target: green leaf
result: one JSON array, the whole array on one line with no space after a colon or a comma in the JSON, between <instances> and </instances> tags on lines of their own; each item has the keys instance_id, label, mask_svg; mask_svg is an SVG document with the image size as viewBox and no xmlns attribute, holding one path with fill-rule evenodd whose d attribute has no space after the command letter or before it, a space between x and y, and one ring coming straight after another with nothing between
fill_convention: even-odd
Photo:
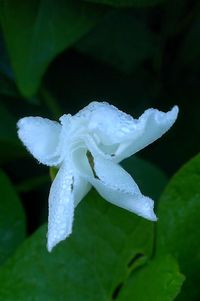
<instances>
[{"instance_id":1,"label":"green leaf","mask_svg":"<svg viewBox=\"0 0 200 301\"><path fill-rule=\"evenodd\" d=\"M5 47L1 33L0 34L0 93L6 95L14 97L18 97L19 95L19 94L16 87L14 83L14 78L10 64L10 63Z\"/></svg>"},{"instance_id":2,"label":"green leaf","mask_svg":"<svg viewBox=\"0 0 200 301\"><path fill-rule=\"evenodd\" d=\"M8 79L13 80L14 80L14 77L10 63L10 62L6 49L4 41L2 34L2 32L0 32L0 73L6 76Z\"/></svg>"},{"instance_id":3,"label":"green leaf","mask_svg":"<svg viewBox=\"0 0 200 301\"><path fill-rule=\"evenodd\" d=\"M166 185L168 180L167 177L163 171L153 164L143 159L139 158L135 156L131 156L131 157L125 160L121 164L126 171L129 172L134 179L138 185L143 194L149 196L154 200L158 200Z\"/></svg>"},{"instance_id":4,"label":"green leaf","mask_svg":"<svg viewBox=\"0 0 200 301\"><path fill-rule=\"evenodd\" d=\"M110 5L116 7L130 7L132 6L137 7L146 6L150 6L162 3L167 0L85 0L85 1L97 3L102 4Z\"/></svg>"},{"instance_id":5,"label":"green leaf","mask_svg":"<svg viewBox=\"0 0 200 301\"><path fill-rule=\"evenodd\" d=\"M15 97L19 97L19 94L13 81L12 81L7 77L0 72L0 94L2 94L8 96Z\"/></svg>"},{"instance_id":6,"label":"green leaf","mask_svg":"<svg viewBox=\"0 0 200 301\"><path fill-rule=\"evenodd\" d=\"M53 0L48 1L44 0L40 1L36 0L31 1L21 0L14 1L10 0L2 0L0 4L0 9L1 23L7 47L15 75L17 84L22 94L26 97L30 97L35 94L40 84L41 79L49 64L55 57L59 53L70 46L94 26L102 10L97 11L95 6L80 1L66 0L57 1Z\"/></svg>"},{"instance_id":7,"label":"green leaf","mask_svg":"<svg viewBox=\"0 0 200 301\"><path fill-rule=\"evenodd\" d=\"M146 265L137 270L128 280L122 289L116 301L152 301L158 300L167 301L171 301L175 299L179 292L182 284L184 280L184 275L180 274L178 265L176 261L171 257L168 256L160 258L155 258Z\"/></svg>"},{"instance_id":8,"label":"green leaf","mask_svg":"<svg viewBox=\"0 0 200 301\"><path fill-rule=\"evenodd\" d=\"M109 63L121 70L129 73L133 71L144 61L153 57L157 52L158 47L156 34L152 33L145 22L144 18L138 18L133 11L127 10L119 11L115 10L108 13L104 19L99 23L97 27L79 42L76 47L80 52L86 53L96 58Z\"/></svg>"},{"instance_id":9,"label":"green leaf","mask_svg":"<svg viewBox=\"0 0 200 301\"><path fill-rule=\"evenodd\" d=\"M68 239L61 243L54 249L52 253L48 253L46 249L46 225L41 228L19 248L15 255L10 259L0 271L0 299L5 301L16 299L21 301L26 300L51 301L55 300L80 301L105 301L112 300L112 295L118 285L124 281L137 264L133 259L138 254L142 254L144 259L149 257L152 251L153 227L153 223L145 220L131 213L110 204L102 199L95 193L91 193L76 209L73 233Z\"/></svg>"},{"instance_id":10,"label":"green leaf","mask_svg":"<svg viewBox=\"0 0 200 301\"><path fill-rule=\"evenodd\" d=\"M11 183L6 175L0 169L0 191L1 195L0 200L0 264L2 264L15 250L20 243L24 240L25 236L25 215L20 201Z\"/></svg>"},{"instance_id":11,"label":"green leaf","mask_svg":"<svg viewBox=\"0 0 200 301\"><path fill-rule=\"evenodd\" d=\"M157 254L161 256L167 253L173 254L177 259L180 266L180 270L186 275L186 280L183 286L183 289L179 299L176 300L187 301L198 300L200 293L199 281L200 267L200 186L200 154L183 166L172 179L162 196L159 205L158 216L159 218L157 226Z\"/></svg>"},{"instance_id":12,"label":"green leaf","mask_svg":"<svg viewBox=\"0 0 200 301\"><path fill-rule=\"evenodd\" d=\"M22 145L17 137L16 120L10 112L1 104L0 105L0 118L1 122L0 129L0 146L1 144L0 151L0 163L4 163L9 160L18 158L24 156L26 153L25 149L22 146Z\"/></svg>"}]
</instances>

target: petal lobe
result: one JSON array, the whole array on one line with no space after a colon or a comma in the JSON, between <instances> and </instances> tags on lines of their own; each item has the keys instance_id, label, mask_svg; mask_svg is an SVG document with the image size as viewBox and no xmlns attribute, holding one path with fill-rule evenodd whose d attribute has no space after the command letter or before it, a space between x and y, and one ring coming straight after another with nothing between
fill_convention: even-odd
<instances>
[{"instance_id":1,"label":"petal lobe","mask_svg":"<svg viewBox=\"0 0 200 301\"><path fill-rule=\"evenodd\" d=\"M26 117L19 120L17 124L18 130L18 135L20 139L23 143L27 149L39 162L49 166L57 165L59 162L59 154L58 150L59 142L59 138L61 130L60 124L56 122L45 118L37 117Z\"/></svg>"}]
</instances>

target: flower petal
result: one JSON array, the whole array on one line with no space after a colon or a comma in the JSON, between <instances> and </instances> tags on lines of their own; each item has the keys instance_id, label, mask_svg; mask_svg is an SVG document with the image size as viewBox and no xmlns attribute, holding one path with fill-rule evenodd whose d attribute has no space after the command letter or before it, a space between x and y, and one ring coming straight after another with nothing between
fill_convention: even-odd
<instances>
[{"instance_id":1,"label":"flower petal","mask_svg":"<svg viewBox=\"0 0 200 301\"><path fill-rule=\"evenodd\" d=\"M85 179L76 173L74 175L74 185L73 183L74 191L74 206L76 207L89 191L91 188L91 184Z\"/></svg>"},{"instance_id":2,"label":"flower petal","mask_svg":"<svg viewBox=\"0 0 200 301\"><path fill-rule=\"evenodd\" d=\"M74 191L73 182L73 174L72 169L70 169L68 164L63 163L56 176L53 182L50 190L49 199L49 207L48 228L48 232L47 236L48 240L47 245L48 251L50 252L54 246L71 234L72 230L73 219L74 213L74 196L73 189Z\"/></svg>"},{"instance_id":3,"label":"flower petal","mask_svg":"<svg viewBox=\"0 0 200 301\"><path fill-rule=\"evenodd\" d=\"M162 136L174 123L178 114L178 107L176 106L169 112L165 113L155 109L150 109L146 110L139 119L135 119L131 116L119 110L115 107L105 102L93 102L77 113L75 117L86 121L87 123L88 129L96 143L96 147L92 140L88 141L87 144L92 146L94 151L97 155L101 153L105 158L110 156L111 161L119 162L125 158L135 153Z\"/></svg>"},{"instance_id":4,"label":"flower petal","mask_svg":"<svg viewBox=\"0 0 200 301\"><path fill-rule=\"evenodd\" d=\"M39 162L49 166L58 165L60 162L60 158L58 150L59 142L59 138L61 130L61 125L58 123L45 118L37 117L26 117L19 120L17 124L18 128L18 135L21 140L28 150Z\"/></svg>"},{"instance_id":5,"label":"flower petal","mask_svg":"<svg viewBox=\"0 0 200 301\"><path fill-rule=\"evenodd\" d=\"M149 109L145 111L137 121L134 128L128 136L126 136L130 139L121 144L115 154L118 162L134 154L159 138L166 132L167 132L177 119L178 111L178 107L174 106L171 111L165 113L155 109Z\"/></svg>"},{"instance_id":6,"label":"flower petal","mask_svg":"<svg viewBox=\"0 0 200 301\"><path fill-rule=\"evenodd\" d=\"M89 131L96 134L100 140L103 145L110 145L120 143L130 130L130 128L134 122L134 119L129 115L119 110L114 106L109 104L106 102L91 102L90 104L78 112L75 116L87 121Z\"/></svg>"},{"instance_id":7,"label":"flower petal","mask_svg":"<svg viewBox=\"0 0 200 301\"><path fill-rule=\"evenodd\" d=\"M94 186L101 196L111 203L135 213L149 220L156 221L157 219L154 213L153 208L154 203L151 199L142 195L137 185L129 174L120 166L109 160L99 157L93 157L90 152L88 157L88 150L80 149L73 154L74 163L82 176Z\"/></svg>"}]
</instances>

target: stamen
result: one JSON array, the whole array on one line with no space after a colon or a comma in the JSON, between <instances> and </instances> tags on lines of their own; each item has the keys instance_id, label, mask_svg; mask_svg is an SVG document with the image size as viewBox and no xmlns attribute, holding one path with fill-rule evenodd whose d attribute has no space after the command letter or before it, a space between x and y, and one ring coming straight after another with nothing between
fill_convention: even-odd
<instances>
[{"instance_id":1,"label":"stamen","mask_svg":"<svg viewBox=\"0 0 200 301\"><path fill-rule=\"evenodd\" d=\"M72 182L70 186L71 192L73 192L74 186L74 177L72 177Z\"/></svg>"},{"instance_id":2,"label":"stamen","mask_svg":"<svg viewBox=\"0 0 200 301\"><path fill-rule=\"evenodd\" d=\"M92 170L93 174L95 178L100 180L95 171L94 166L94 159L90 151L87 150L86 155L88 159L88 161Z\"/></svg>"}]
</instances>

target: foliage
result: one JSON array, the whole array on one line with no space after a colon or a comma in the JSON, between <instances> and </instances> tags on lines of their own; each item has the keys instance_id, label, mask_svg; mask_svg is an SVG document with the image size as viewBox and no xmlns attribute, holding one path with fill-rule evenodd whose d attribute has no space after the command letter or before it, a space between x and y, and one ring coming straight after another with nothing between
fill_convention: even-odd
<instances>
[{"instance_id":1,"label":"foliage","mask_svg":"<svg viewBox=\"0 0 200 301\"><path fill-rule=\"evenodd\" d=\"M176 262L172 257L168 256L160 258L155 258L142 268L137 271L129 278L127 282L123 288L119 297L119 301L123 301L124 300L128 301L135 300L147 300L151 301L156 300L169 301L174 299L180 291L180 287L184 279L183 275L180 274L178 266Z\"/></svg>"},{"instance_id":2,"label":"foliage","mask_svg":"<svg viewBox=\"0 0 200 301\"><path fill-rule=\"evenodd\" d=\"M43 300L56 300L57 296L62 296L62 299L71 300L111 300L114 291L118 284L125 280L133 267L128 265L131 259L142 253L144 257L144 261L150 256L151 252L153 233L152 224L136 217L111 205L109 205L96 194L91 194L80 206L76 215L73 235L67 240L59 246L50 254L46 251L45 240L46 225L40 229L28 240L23 245L12 259L3 268L0 275L1 283L0 295L2 299L8 300L18 296L19 300L28 300L29 296L34 299ZM11 286L12 290L7 289ZM18 283L17 287L14 283Z\"/></svg>"},{"instance_id":3,"label":"foliage","mask_svg":"<svg viewBox=\"0 0 200 301\"><path fill-rule=\"evenodd\" d=\"M173 178L161 198L159 209L159 217L157 237L157 254L162 255L168 253L173 254L177 259L180 265L181 270L186 276L187 281L186 281L179 300L193 300L197 299L200 293L200 290L198 286L198 276L200 272L200 260L199 256L200 248L199 238L200 236L199 223L200 201L200 181L199 177L200 171L200 156L198 155L183 167Z\"/></svg>"},{"instance_id":4,"label":"foliage","mask_svg":"<svg viewBox=\"0 0 200 301\"><path fill-rule=\"evenodd\" d=\"M151 32L147 26L145 18L141 19L133 13L128 10L124 10L122 11L112 11L105 16L93 30L76 45L76 48L80 51L113 65L118 69L128 73L130 73L140 65L144 61L153 57L158 50L157 36L152 32ZM120 20L120 23L117 21Z\"/></svg>"},{"instance_id":5,"label":"foliage","mask_svg":"<svg viewBox=\"0 0 200 301\"><path fill-rule=\"evenodd\" d=\"M40 1L35 0L28 3L23 1L1 1L1 23L5 39L19 88L26 97L31 97L37 91L42 76L46 69L49 63L55 56L73 43L89 30L95 23L99 13L92 7L78 1L75 2L70 0L64 1Z\"/></svg>"},{"instance_id":6,"label":"foliage","mask_svg":"<svg viewBox=\"0 0 200 301\"><path fill-rule=\"evenodd\" d=\"M25 215L18 196L16 193L14 188L5 174L0 169L0 183L1 191L0 214L0 262L1 264L14 252L17 247L25 238Z\"/></svg>"}]
</instances>

